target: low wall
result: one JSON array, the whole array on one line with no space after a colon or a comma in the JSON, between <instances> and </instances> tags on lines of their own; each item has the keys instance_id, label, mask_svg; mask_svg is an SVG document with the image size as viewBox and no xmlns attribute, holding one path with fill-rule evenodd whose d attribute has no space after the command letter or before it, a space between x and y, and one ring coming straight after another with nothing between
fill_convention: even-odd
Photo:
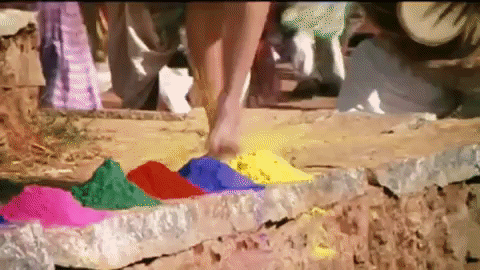
<instances>
[{"instance_id":1,"label":"low wall","mask_svg":"<svg viewBox=\"0 0 480 270\"><path fill-rule=\"evenodd\" d=\"M390 161L377 150L376 160L353 161L330 154L330 163L319 156L315 147L306 143L303 151L314 156L307 158L297 155L297 167L307 170L309 162L332 165L322 173L317 172L313 182L267 186L265 191L254 193L209 195L195 200L176 200L157 207L118 211L115 217L82 229L29 229L31 237L9 242L10 235L23 235L18 227L4 228L4 244L0 246L4 260L12 260L12 250L25 250L15 256L17 265L25 265L31 262L49 263L66 267L96 269L137 268L144 266L149 269L269 269L403 269L461 269L470 257L480 258L480 250L474 238L468 236L480 232L475 193L479 194L476 176L480 174L480 146L471 142L479 139L471 135L478 131L477 120L424 120L429 116L409 115L392 117L364 115L347 115L319 112L308 117L304 114L290 114L291 119L277 112L274 118L290 125L314 125L319 123L332 134L350 132L349 138L363 141L362 147L369 144L364 138L381 131L391 142L370 142L385 150L389 144L393 148L400 146L394 137L407 138L415 144L417 140L429 138L437 144L419 152L406 143L402 158L389 157ZM348 138L343 139L354 155L365 156L360 149L348 146ZM179 124L186 121L203 122L193 116L175 122ZM354 128L373 126L363 134ZM310 132L322 134L320 128L312 127ZM314 247L322 247L320 255L313 253ZM29 244L33 236L39 239L35 245ZM167 122L155 121L151 125L160 126ZM335 150L331 153L344 151L337 146ZM446 136L443 140L434 130ZM189 133L184 130L180 133L186 137ZM339 125L336 130L328 125ZM455 139L448 134L459 134ZM338 164L343 159L345 166ZM23 225L29 228L36 225Z\"/></svg>"}]
</instances>

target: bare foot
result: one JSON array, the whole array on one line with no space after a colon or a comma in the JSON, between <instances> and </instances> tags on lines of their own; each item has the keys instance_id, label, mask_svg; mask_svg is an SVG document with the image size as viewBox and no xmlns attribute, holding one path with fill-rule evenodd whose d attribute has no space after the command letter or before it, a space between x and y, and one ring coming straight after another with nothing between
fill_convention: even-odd
<instances>
[{"instance_id":1,"label":"bare foot","mask_svg":"<svg viewBox=\"0 0 480 270\"><path fill-rule=\"evenodd\" d=\"M234 158L238 153L240 149L238 142L239 136L239 130L241 107L238 102L222 102L219 108L217 119L214 126L211 130L208 141L208 146L209 150L207 155L221 160L225 160L230 158Z\"/></svg>"}]
</instances>

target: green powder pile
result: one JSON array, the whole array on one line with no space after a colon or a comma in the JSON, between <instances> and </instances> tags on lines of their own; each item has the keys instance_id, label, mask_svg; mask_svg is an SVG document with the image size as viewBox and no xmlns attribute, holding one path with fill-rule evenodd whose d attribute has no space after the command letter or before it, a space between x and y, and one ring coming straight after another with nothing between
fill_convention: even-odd
<instances>
[{"instance_id":1,"label":"green powder pile","mask_svg":"<svg viewBox=\"0 0 480 270\"><path fill-rule=\"evenodd\" d=\"M81 186L76 186L72 188L72 195L85 206L87 207L99 209L126 209L139 206L155 206L161 202L150 197L142 190L132 183L128 181L119 164L111 159L107 159L96 171L90 181Z\"/></svg>"}]
</instances>

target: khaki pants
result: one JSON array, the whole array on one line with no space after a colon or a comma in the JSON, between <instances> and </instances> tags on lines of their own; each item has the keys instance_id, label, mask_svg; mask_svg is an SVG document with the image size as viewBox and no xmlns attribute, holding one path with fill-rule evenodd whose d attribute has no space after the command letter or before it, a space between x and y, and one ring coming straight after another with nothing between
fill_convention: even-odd
<instances>
[{"instance_id":1,"label":"khaki pants","mask_svg":"<svg viewBox=\"0 0 480 270\"><path fill-rule=\"evenodd\" d=\"M108 2L107 5L109 21L109 32L108 57L112 78L112 87L115 93L123 99L123 108L139 109L144 105L157 80L160 69L167 64L177 47L178 43L163 44L160 39L153 21L152 20L152 13L144 2Z\"/></svg>"}]
</instances>

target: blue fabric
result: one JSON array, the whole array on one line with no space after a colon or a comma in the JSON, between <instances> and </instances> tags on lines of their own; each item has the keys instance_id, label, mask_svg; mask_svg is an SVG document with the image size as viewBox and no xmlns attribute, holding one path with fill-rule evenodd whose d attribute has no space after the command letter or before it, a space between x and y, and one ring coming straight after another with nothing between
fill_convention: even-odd
<instances>
[{"instance_id":1,"label":"blue fabric","mask_svg":"<svg viewBox=\"0 0 480 270\"><path fill-rule=\"evenodd\" d=\"M221 192L231 190L260 190L264 189L264 186L258 185L229 167L229 166L219 161L209 157L200 157L202 158L192 159L178 171L180 175L188 180L193 184L200 187L209 193Z\"/></svg>"}]
</instances>

